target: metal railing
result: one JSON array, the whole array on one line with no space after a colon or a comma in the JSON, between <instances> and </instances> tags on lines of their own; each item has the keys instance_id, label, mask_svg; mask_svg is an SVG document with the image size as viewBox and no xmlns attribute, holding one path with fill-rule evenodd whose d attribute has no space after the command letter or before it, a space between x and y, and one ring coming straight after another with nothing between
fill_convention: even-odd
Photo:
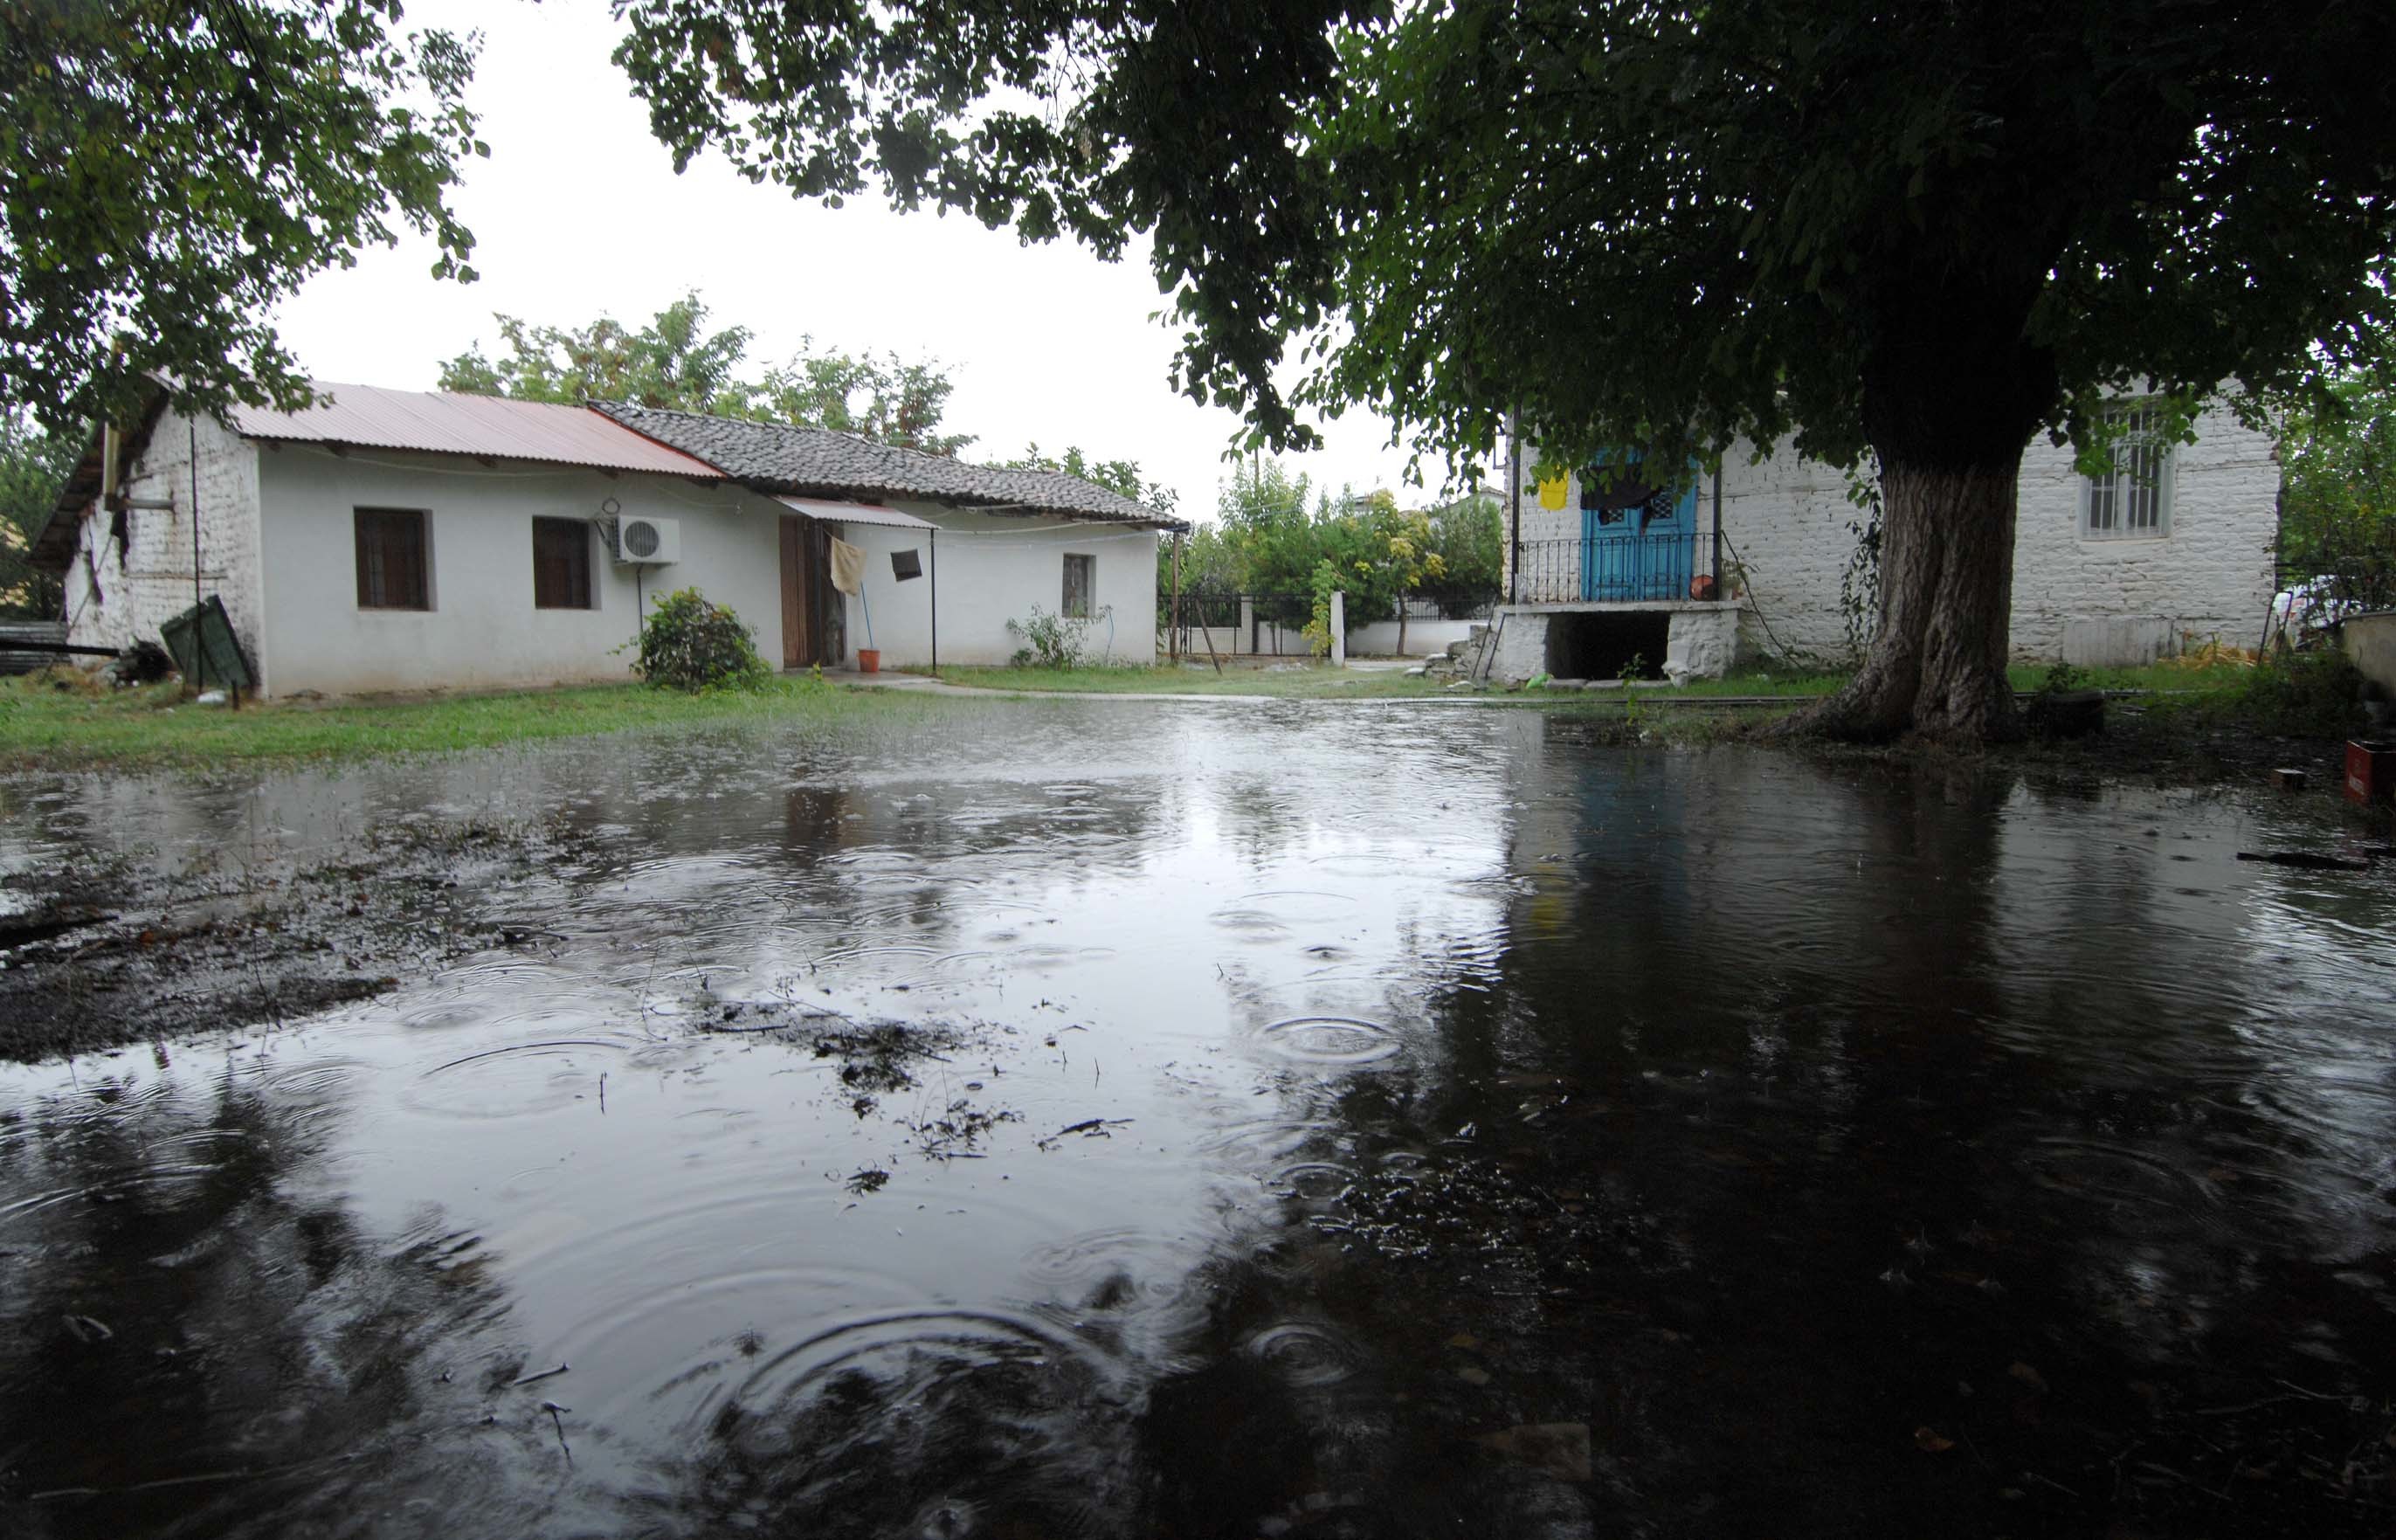
<instances>
[{"instance_id":1,"label":"metal railing","mask_svg":"<svg viewBox=\"0 0 2396 1540\"><path fill-rule=\"evenodd\" d=\"M1698 534L1681 533L1521 541L1514 593L1516 602L1526 604L1685 601L1711 589L1710 543Z\"/></svg>"}]
</instances>

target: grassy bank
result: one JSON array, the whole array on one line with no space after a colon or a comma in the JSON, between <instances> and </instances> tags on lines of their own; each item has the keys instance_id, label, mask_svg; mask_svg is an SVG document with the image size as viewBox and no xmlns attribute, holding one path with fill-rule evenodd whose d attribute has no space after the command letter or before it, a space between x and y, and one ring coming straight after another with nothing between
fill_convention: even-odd
<instances>
[{"instance_id":1,"label":"grassy bank","mask_svg":"<svg viewBox=\"0 0 2396 1540\"><path fill-rule=\"evenodd\" d=\"M465 750L605 733L674 730L732 723L887 712L912 709L906 702L797 678L777 679L756 693L688 695L631 684L462 695L250 704L239 711L193 705L170 685L112 692L85 675L32 675L0 683L0 770L205 768L239 763L336 761Z\"/></svg>"}]
</instances>

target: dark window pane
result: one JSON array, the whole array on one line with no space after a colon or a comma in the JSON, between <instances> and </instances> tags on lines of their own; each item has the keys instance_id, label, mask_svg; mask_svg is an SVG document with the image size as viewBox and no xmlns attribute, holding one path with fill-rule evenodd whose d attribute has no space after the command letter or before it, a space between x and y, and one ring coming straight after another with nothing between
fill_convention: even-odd
<instances>
[{"instance_id":1,"label":"dark window pane","mask_svg":"<svg viewBox=\"0 0 2396 1540\"><path fill-rule=\"evenodd\" d=\"M537 517L533 522L534 604L540 608L591 609L591 532L580 520Z\"/></svg>"},{"instance_id":2,"label":"dark window pane","mask_svg":"<svg viewBox=\"0 0 2396 1540\"><path fill-rule=\"evenodd\" d=\"M426 558L425 513L412 510L356 509L353 513L358 604L363 608L429 610L429 569Z\"/></svg>"},{"instance_id":3,"label":"dark window pane","mask_svg":"<svg viewBox=\"0 0 2396 1540\"><path fill-rule=\"evenodd\" d=\"M1087 554L1066 554L1063 559L1063 590L1060 612L1063 617L1082 619L1091 618L1095 557Z\"/></svg>"}]
</instances>

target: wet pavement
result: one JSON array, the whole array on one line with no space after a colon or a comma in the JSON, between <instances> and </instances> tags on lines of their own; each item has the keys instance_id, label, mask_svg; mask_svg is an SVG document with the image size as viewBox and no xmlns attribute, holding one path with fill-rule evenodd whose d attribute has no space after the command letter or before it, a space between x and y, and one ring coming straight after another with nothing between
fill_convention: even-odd
<instances>
[{"instance_id":1,"label":"wet pavement","mask_svg":"<svg viewBox=\"0 0 2396 1540\"><path fill-rule=\"evenodd\" d=\"M510 944L423 955L388 991L305 1017L0 1071L0 1531L12 1535L1335 1535L2388 1533L2396 1508L2396 874L2241 864L2240 850L2344 848L2336 821L2277 802L1977 770L1607 747L1539 714L1252 703L965 702L833 740L732 730L213 783L16 780L6 788L0 866L21 872L93 845L161 868L306 867L387 826L539 823L546 865L496 894Z\"/></svg>"}]
</instances>

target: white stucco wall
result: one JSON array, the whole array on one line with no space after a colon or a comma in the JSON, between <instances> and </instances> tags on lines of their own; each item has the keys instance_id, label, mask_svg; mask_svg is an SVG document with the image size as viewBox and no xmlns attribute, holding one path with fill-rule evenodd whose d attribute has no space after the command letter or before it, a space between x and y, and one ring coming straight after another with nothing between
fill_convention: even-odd
<instances>
[{"instance_id":1,"label":"white stucco wall","mask_svg":"<svg viewBox=\"0 0 2396 1540\"><path fill-rule=\"evenodd\" d=\"M632 640L638 626L635 570L616 565L592 533L592 610L538 609L533 604L532 521L536 516L590 520L611 497L623 513L677 520L682 535L682 561L644 570L637 585L646 599L694 585L753 627L760 653L772 661L781 657L778 503L742 490L669 477L502 462L489 467L461 458L366 450L341 457L316 445L288 445L258 452L266 612L263 650L268 688L274 694L488 687L629 679L631 654L611 651ZM361 609L357 603L353 511L361 506L425 510L433 607L424 612Z\"/></svg>"},{"instance_id":2,"label":"white stucco wall","mask_svg":"<svg viewBox=\"0 0 2396 1540\"><path fill-rule=\"evenodd\" d=\"M140 639L158 641L162 624L193 604L193 445L197 441L201 591L220 597L255 671L260 670L262 613L260 590L258 450L246 441L205 415L194 421L171 412L162 414L144 449L130 467L124 489L131 499L171 498L172 509L128 509L125 514L126 538L121 552L112 536L112 517L98 507L86 511L63 591L73 644L122 648Z\"/></svg>"},{"instance_id":3,"label":"white stucco wall","mask_svg":"<svg viewBox=\"0 0 2396 1540\"><path fill-rule=\"evenodd\" d=\"M2199 418L2197 442L2173 451L2170 529L2160 538L2093 540L2083 537L2083 481L2073 467L2073 451L2039 437L2024 454L2018 498L2011 645L2017 658L2046 661L2102 638L2221 636L2234 642L2258 631L2270 594L2280 475L2269 437L2241 425L2227 405L2214 405ZM1723 477L1724 564L1742 564L1747 594L1740 636L1742 653L1843 659L1851 651L1838 594L1862 514L1848 499L1845 476L1834 468L1801 459L1786 442L1759 463L1744 441L1725 454ZM1577 485L1564 510L1543 510L1526 472L1522 518L1524 541L1578 538ZM1711 526L1710 486L1700 494L1697 520L1701 548Z\"/></svg>"},{"instance_id":4,"label":"white stucco wall","mask_svg":"<svg viewBox=\"0 0 2396 1540\"><path fill-rule=\"evenodd\" d=\"M1090 654L1120 663L1149 665L1156 657L1155 532L1100 524L1073 524L1060 519L978 514L931 504L895 501L888 505L941 525L936 547L925 531L854 524L843 524L843 538L869 551L864 600L872 604L872 632L885 670L925 665L931 661L931 565L938 563L938 657L944 664L1005 664L1025 642L1006 630L1006 621L1028 618L1034 604L1053 614L1062 605L1064 554L1071 552L1095 556L1095 608L1112 609L1111 620L1101 612L1086 632ZM893 578L889 553L909 548L923 551L928 576L902 583ZM847 600L847 639L851 652L866 644L867 628L859 599Z\"/></svg>"}]
</instances>

